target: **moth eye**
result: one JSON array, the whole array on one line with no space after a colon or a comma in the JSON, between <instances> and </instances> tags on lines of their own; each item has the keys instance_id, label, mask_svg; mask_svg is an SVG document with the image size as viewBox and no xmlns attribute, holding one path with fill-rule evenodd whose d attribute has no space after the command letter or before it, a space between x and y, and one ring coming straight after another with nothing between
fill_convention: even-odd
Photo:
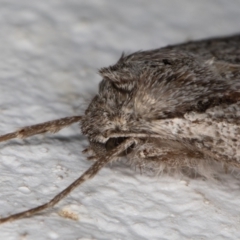
<instances>
[{"instance_id":1,"label":"moth eye","mask_svg":"<svg viewBox=\"0 0 240 240\"><path fill-rule=\"evenodd\" d=\"M107 139L109 140L105 143L105 147L107 151L109 151L113 149L122 143L126 138L122 137L118 137L120 138L113 138Z\"/></svg>"},{"instance_id":2,"label":"moth eye","mask_svg":"<svg viewBox=\"0 0 240 240\"><path fill-rule=\"evenodd\" d=\"M167 59L163 59L162 62L166 65L172 65L172 63Z\"/></svg>"}]
</instances>

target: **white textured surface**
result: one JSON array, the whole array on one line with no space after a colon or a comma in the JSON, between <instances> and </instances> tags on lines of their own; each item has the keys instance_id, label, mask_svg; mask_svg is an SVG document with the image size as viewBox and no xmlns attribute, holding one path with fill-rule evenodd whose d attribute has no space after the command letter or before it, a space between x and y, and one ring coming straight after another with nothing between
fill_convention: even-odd
<instances>
[{"instance_id":1,"label":"white textured surface","mask_svg":"<svg viewBox=\"0 0 240 240\"><path fill-rule=\"evenodd\" d=\"M33 1L29 0L0 0L0 87L0 135L19 127L71 115L80 114L93 94L97 91L97 87L100 77L96 74L98 68L115 63L123 51L130 52L137 50L154 48L187 40L234 33L239 32L240 14L240 4L238 0L205 1L177 0L170 1L138 0L74 0ZM77 189L54 208L39 215L0 226L0 239L112 239L240 239L240 181L236 176L224 175L219 182L207 182L201 179L190 180L164 176L152 178L140 174L120 163L116 163L103 169L98 176ZM81 152L88 143L75 125L55 135L36 136L23 141L15 140L0 145L0 215L5 216L46 202L78 177L92 163L85 161L85 157ZM80 217L78 221L66 219L56 213L62 209L69 209Z\"/></svg>"}]
</instances>

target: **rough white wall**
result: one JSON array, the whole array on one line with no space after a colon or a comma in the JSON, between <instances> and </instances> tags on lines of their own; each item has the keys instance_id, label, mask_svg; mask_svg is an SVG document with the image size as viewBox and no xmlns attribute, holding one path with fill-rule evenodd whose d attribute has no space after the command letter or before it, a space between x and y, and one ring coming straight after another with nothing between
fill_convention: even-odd
<instances>
[{"instance_id":1,"label":"rough white wall","mask_svg":"<svg viewBox=\"0 0 240 240\"><path fill-rule=\"evenodd\" d=\"M240 0L223 0L219 1L163 0L87 0L43 0L39 1L23 0L0 0L0 135L19 127L66 116L80 114L96 91L100 78L97 74L97 69L115 63L123 51L128 52L154 48L187 40L229 34L239 32L240 14ZM115 163L101 170L98 176L77 189L53 209L34 217L0 225L0 239L71 239L195 239L240 239L240 210L239 206L240 182L238 178L230 175L220 176L221 181L212 183L200 179L190 180L164 176L152 178L140 174L120 163ZM90 164L81 152L87 145L86 139L81 135L77 124L55 135L36 136L23 141L15 140L0 145L0 215L4 216L39 205L47 201L78 177ZM78 221L66 219L56 213L63 209L67 209L79 217Z\"/></svg>"}]
</instances>

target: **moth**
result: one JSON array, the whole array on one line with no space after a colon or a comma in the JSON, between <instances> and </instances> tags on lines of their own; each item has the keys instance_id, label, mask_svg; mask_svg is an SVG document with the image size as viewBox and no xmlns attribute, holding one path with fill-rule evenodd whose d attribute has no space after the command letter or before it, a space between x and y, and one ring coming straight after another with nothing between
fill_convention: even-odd
<instances>
[{"instance_id":1,"label":"moth","mask_svg":"<svg viewBox=\"0 0 240 240\"><path fill-rule=\"evenodd\" d=\"M194 41L153 50L136 52L129 55L122 55L116 64L99 70L102 80L99 85L99 91L87 108L83 116L73 116L21 128L17 131L0 136L1 142L16 138L24 138L48 132L55 133L74 123L79 123L82 133L89 139L89 146L85 151L93 161L93 165L68 187L54 197L51 201L31 209L0 219L0 223L31 216L56 204L82 183L95 176L106 164L122 157L127 158L136 166L150 170L161 172L176 170L181 171L193 170L201 174L214 163L233 168L240 168L240 35Z\"/></svg>"}]
</instances>

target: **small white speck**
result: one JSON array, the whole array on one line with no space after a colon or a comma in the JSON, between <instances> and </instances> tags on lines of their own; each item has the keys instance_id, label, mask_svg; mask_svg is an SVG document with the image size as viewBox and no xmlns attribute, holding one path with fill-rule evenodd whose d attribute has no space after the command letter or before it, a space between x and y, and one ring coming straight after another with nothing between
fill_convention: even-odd
<instances>
[{"instance_id":1,"label":"small white speck","mask_svg":"<svg viewBox=\"0 0 240 240\"><path fill-rule=\"evenodd\" d=\"M23 193L30 193L30 189L28 187L24 186L20 187L17 189Z\"/></svg>"},{"instance_id":2,"label":"small white speck","mask_svg":"<svg viewBox=\"0 0 240 240\"><path fill-rule=\"evenodd\" d=\"M49 235L49 236L51 239L55 239L59 238L59 235L58 234L54 232L50 232Z\"/></svg>"}]
</instances>

